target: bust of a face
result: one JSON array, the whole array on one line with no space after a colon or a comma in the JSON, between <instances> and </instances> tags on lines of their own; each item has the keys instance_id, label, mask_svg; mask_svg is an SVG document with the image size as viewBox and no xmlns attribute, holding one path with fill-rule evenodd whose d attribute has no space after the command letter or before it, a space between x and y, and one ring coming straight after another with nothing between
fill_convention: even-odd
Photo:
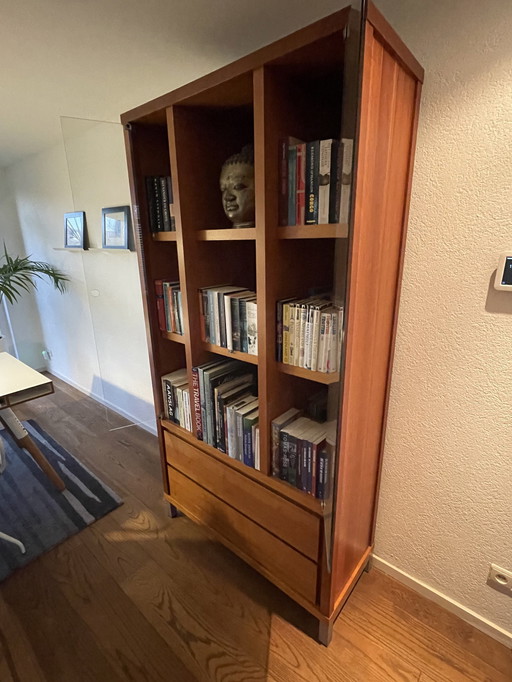
<instances>
[{"instance_id":1,"label":"bust of a face","mask_svg":"<svg viewBox=\"0 0 512 682\"><path fill-rule=\"evenodd\" d=\"M220 182L224 212L235 228L246 227L254 227L255 221L254 165L242 160L238 161L229 159L222 167Z\"/></svg>"}]
</instances>

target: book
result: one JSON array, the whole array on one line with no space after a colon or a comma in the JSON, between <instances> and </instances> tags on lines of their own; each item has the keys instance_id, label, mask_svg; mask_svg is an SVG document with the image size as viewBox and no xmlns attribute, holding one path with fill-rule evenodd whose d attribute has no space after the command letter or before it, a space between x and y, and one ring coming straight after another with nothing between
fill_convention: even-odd
<instances>
[{"instance_id":1,"label":"book","mask_svg":"<svg viewBox=\"0 0 512 682\"><path fill-rule=\"evenodd\" d=\"M167 331L165 308L164 298L163 291L163 279L159 279L154 282L155 295L156 299L157 316L159 328L162 331Z\"/></svg>"},{"instance_id":2,"label":"book","mask_svg":"<svg viewBox=\"0 0 512 682\"><path fill-rule=\"evenodd\" d=\"M305 215L305 224L314 224L318 223L318 203L319 195L318 193L319 187L318 183L319 179L319 153L320 141L308 142L306 146L306 168L305 191L306 198Z\"/></svg>"},{"instance_id":3,"label":"book","mask_svg":"<svg viewBox=\"0 0 512 682\"><path fill-rule=\"evenodd\" d=\"M187 370L185 367L162 376L161 381L163 394L164 416L171 421L176 422L176 405L177 398L174 390L174 386L186 380L187 376Z\"/></svg>"},{"instance_id":4,"label":"book","mask_svg":"<svg viewBox=\"0 0 512 682\"><path fill-rule=\"evenodd\" d=\"M229 381L220 384L214 388L214 398L215 420L216 427L215 447L223 452L226 452L226 448L224 410L224 403L223 396L234 389L239 391L241 385L245 391L254 381L254 375L250 373L237 376Z\"/></svg>"},{"instance_id":5,"label":"book","mask_svg":"<svg viewBox=\"0 0 512 682\"><path fill-rule=\"evenodd\" d=\"M305 186L306 164L306 143L299 143L296 147L296 183L295 196L296 206L295 217L297 225L305 225Z\"/></svg>"},{"instance_id":6,"label":"book","mask_svg":"<svg viewBox=\"0 0 512 682\"><path fill-rule=\"evenodd\" d=\"M254 382L247 382L249 383L240 384L226 393L222 393L218 399L218 407L219 411L222 411L223 431L222 437L219 441L218 449L229 455L229 450L227 412L228 407L248 396L256 397L256 387Z\"/></svg>"},{"instance_id":7,"label":"book","mask_svg":"<svg viewBox=\"0 0 512 682\"><path fill-rule=\"evenodd\" d=\"M281 429L280 434L280 442L282 450L280 458L280 478L295 486L297 477L297 437L311 420L305 417L301 417Z\"/></svg>"},{"instance_id":8,"label":"book","mask_svg":"<svg viewBox=\"0 0 512 682\"><path fill-rule=\"evenodd\" d=\"M230 350L241 351L241 335L240 312L240 301L243 299L252 299L255 295L255 293L247 290L232 294L225 295L226 306L229 300L230 312L231 334L231 339L228 335L228 349Z\"/></svg>"},{"instance_id":9,"label":"book","mask_svg":"<svg viewBox=\"0 0 512 682\"><path fill-rule=\"evenodd\" d=\"M234 410L236 429L236 444L235 449L236 455L236 459L243 462L244 461L243 452L244 454L243 443L243 418L258 407L258 398L253 398L253 400L248 402L242 406L239 407Z\"/></svg>"},{"instance_id":10,"label":"book","mask_svg":"<svg viewBox=\"0 0 512 682\"><path fill-rule=\"evenodd\" d=\"M196 435L199 440L203 440L202 427L200 398L199 381L199 372L197 367L192 367L192 402Z\"/></svg>"},{"instance_id":11,"label":"book","mask_svg":"<svg viewBox=\"0 0 512 682\"><path fill-rule=\"evenodd\" d=\"M161 206L163 222L163 231L171 231L171 219L169 207L168 182L166 176L159 176L158 179L160 186L159 190L161 199Z\"/></svg>"},{"instance_id":12,"label":"book","mask_svg":"<svg viewBox=\"0 0 512 682\"><path fill-rule=\"evenodd\" d=\"M216 330L217 344L225 348L227 347L226 321L226 310L224 302L224 295L242 291L246 291L244 288L236 286L224 286L212 291L216 291L217 300L214 305L214 311Z\"/></svg>"},{"instance_id":13,"label":"book","mask_svg":"<svg viewBox=\"0 0 512 682\"><path fill-rule=\"evenodd\" d=\"M253 467L257 470L261 470L260 449L259 423L256 423L253 427L254 456L255 462Z\"/></svg>"},{"instance_id":14,"label":"book","mask_svg":"<svg viewBox=\"0 0 512 682\"><path fill-rule=\"evenodd\" d=\"M318 208L318 224L325 224L329 222L330 191L331 183L331 160L332 148L334 140L332 139L320 140L319 149L319 153Z\"/></svg>"},{"instance_id":15,"label":"book","mask_svg":"<svg viewBox=\"0 0 512 682\"><path fill-rule=\"evenodd\" d=\"M149 224L151 232L159 232L164 231L160 185L158 177L154 176L146 176L146 191L147 199Z\"/></svg>"},{"instance_id":16,"label":"book","mask_svg":"<svg viewBox=\"0 0 512 682\"><path fill-rule=\"evenodd\" d=\"M248 392L243 397L242 395L238 401L231 403L226 406L225 420L226 420L227 453L232 458L241 461L238 450L236 414L237 409L241 408L255 401L255 396Z\"/></svg>"},{"instance_id":17,"label":"book","mask_svg":"<svg viewBox=\"0 0 512 682\"><path fill-rule=\"evenodd\" d=\"M214 393L215 387L232 379L238 374L245 370L245 366L241 363L237 361L221 362L207 369L203 373L205 414L206 420L203 420L203 440L209 444L215 447L216 443L216 427L215 416Z\"/></svg>"},{"instance_id":18,"label":"book","mask_svg":"<svg viewBox=\"0 0 512 682\"><path fill-rule=\"evenodd\" d=\"M258 344L257 321L257 303L256 299L247 299L246 305L247 321L247 352L252 355L258 355Z\"/></svg>"},{"instance_id":19,"label":"book","mask_svg":"<svg viewBox=\"0 0 512 682\"><path fill-rule=\"evenodd\" d=\"M288 200L289 196L288 177L288 151L290 147L301 143L302 141L296 138L290 136L279 139L279 182L278 215L279 225L284 226L288 225Z\"/></svg>"},{"instance_id":20,"label":"book","mask_svg":"<svg viewBox=\"0 0 512 682\"><path fill-rule=\"evenodd\" d=\"M353 140L349 138L342 138L338 152L336 186L335 200L330 209L330 221L336 223L338 222L344 224L348 223L349 217L352 176L353 154Z\"/></svg>"},{"instance_id":21,"label":"book","mask_svg":"<svg viewBox=\"0 0 512 682\"><path fill-rule=\"evenodd\" d=\"M296 225L296 181L297 159L297 145L290 145L288 148L288 225Z\"/></svg>"},{"instance_id":22,"label":"book","mask_svg":"<svg viewBox=\"0 0 512 682\"><path fill-rule=\"evenodd\" d=\"M300 410L296 408L291 408L274 419L271 425L271 457L272 475L276 477L280 477L280 463L279 459L280 437L280 430L297 419L302 414Z\"/></svg>"},{"instance_id":23,"label":"book","mask_svg":"<svg viewBox=\"0 0 512 682\"><path fill-rule=\"evenodd\" d=\"M240 348L241 352L248 353L248 327L247 308L247 304L252 301L256 302L256 296L248 298L240 298L239 301L240 330Z\"/></svg>"},{"instance_id":24,"label":"book","mask_svg":"<svg viewBox=\"0 0 512 682\"><path fill-rule=\"evenodd\" d=\"M254 441L253 443L253 430L259 419L259 410L257 408L244 415L242 420L243 442L243 463L252 468L255 468Z\"/></svg>"}]
</instances>

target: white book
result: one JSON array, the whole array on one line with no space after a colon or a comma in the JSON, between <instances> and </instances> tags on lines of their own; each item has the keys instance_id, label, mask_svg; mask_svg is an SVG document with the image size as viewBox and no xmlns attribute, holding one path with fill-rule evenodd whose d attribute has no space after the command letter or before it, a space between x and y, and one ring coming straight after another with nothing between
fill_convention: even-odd
<instances>
[{"instance_id":1,"label":"white book","mask_svg":"<svg viewBox=\"0 0 512 682\"><path fill-rule=\"evenodd\" d=\"M252 428L252 432L254 451L254 465L256 470L260 470L260 451L259 428L259 424L255 424Z\"/></svg>"},{"instance_id":2,"label":"white book","mask_svg":"<svg viewBox=\"0 0 512 682\"><path fill-rule=\"evenodd\" d=\"M299 348L298 367L305 367L305 354L306 334L307 318L309 306L307 303L302 303L300 310L300 317L299 340Z\"/></svg>"},{"instance_id":3,"label":"white book","mask_svg":"<svg viewBox=\"0 0 512 682\"><path fill-rule=\"evenodd\" d=\"M326 372L327 362L328 341L330 328L330 313L326 311L322 311L321 315L320 332L319 353L319 357L317 371Z\"/></svg>"},{"instance_id":4,"label":"white book","mask_svg":"<svg viewBox=\"0 0 512 682\"><path fill-rule=\"evenodd\" d=\"M338 353L339 362L341 362L341 353L343 345L343 332L344 312L344 308L340 306L338 309L338 338L337 342L338 348L337 354ZM341 364L339 368L341 370Z\"/></svg>"},{"instance_id":5,"label":"white book","mask_svg":"<svg viewBox=\"0 0 512 682\"><path fill-rule=\"evenodd\" d=\"M257 355L258 353L258 343L257 320L257 301L248 301L246 305L247 323L248 354Z\"/></svg>"},{"instance_id":6,"label":"white book","mask_svg":"<svg viewBox=\"0 0 512 682\"><path fill-rule=\"evenodd\" d=\"M338 312L334 310L331 316L331 328L328 365L328 372L334 373L338 371L338 359L337 355L338 345L337 341L338 335Z\"/></svg>"},{"instance_id":7,"label":"white book","mask_svg":"<svg viewBox=\"0 0 512 682\"><path fill-rule=\"evenodd\" d=\"M227 446L228 456L237 460L237 442L236 419L236 410L254 401L255 397L251 395L246 396L233 404L227 406L226 411Z\"/></svg>"},{"instance_id":8,"label":"white book","mask_svg":"<svg viewBox=\"0 0 512 682\"><path fill-rule=\"evenodd\" d=\"M319 192L318 215L318 224L329 224L330 179L332 146L333 139L320 140L319 157Z\"/></svg>"}]
</instances>

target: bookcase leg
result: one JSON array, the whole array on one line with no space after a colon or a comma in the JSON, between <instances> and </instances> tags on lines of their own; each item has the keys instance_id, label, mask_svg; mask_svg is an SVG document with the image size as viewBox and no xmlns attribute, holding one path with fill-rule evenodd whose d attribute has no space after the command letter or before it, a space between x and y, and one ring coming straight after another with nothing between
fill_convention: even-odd
<instances>
[{"instance_id":1,"label":"bookcase leg","mask_svg":"<svg viewBox=\"0 0 512 682\"><path fill-rule=\"evenodd\" d=\"M176 517L182 516L182 514L173 504L169 504L169 517L174 518L178 518Z\"/></svg>"},{"instance_id":2,"label":"bookcase leg","mask_svg":"<svg viewBox=\"0 0 512 682\"><path fill-rule=\"evenodd\" d=\"M373 564L373 559L371 555L370 555L366 564L364 568L364 571L368 573L372 568Z\"/></svg>"},{"instance_id":3,"label":"bookcase leg","mask_svg":"<svg viewBox=\"0 0 512 682\"><path fill-rule=\"evenodd\" d=\"M322 644L327 647L330 643L332 638L333 630L334 620L327 621L327 622L319 620L318 641Z\"/></svg>"}]
</instances>

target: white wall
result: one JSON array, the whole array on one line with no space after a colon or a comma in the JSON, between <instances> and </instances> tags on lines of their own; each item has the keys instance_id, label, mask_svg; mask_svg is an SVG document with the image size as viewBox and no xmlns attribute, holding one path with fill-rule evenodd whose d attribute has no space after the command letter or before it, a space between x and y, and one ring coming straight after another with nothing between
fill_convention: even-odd
<instances>
[{"instance_id":1,"label":"white wall","mask_svg":"<svg viewBox=\"0 0 512 682\"><path fill-rule=\"evenodd\" d=\"M512 4L504 0L453 0L449 3L442 0L378 0L377 4L427 71L423 92L398 331L376 537L376 555L512 633L512 599L485 586L489 561L512 570L512 427L512 294L494 292L489 285L500 251L512 248L512 41Z\"/></svg>"},{"instance_id":2,"label":"white wall","mask_svg":"<svg viewBox=\"0 0 512 682\"><path fill-rule=\"evenodd\" d=\"M26 249L39 259L49 261L70 276L71 281L64 296L49 288L38 290L37 298L45 347L51 351L50 370L58 376L99 399L133 421L144 423L154 428L154 421L147 349L143 319L141 294L135 253L63 250L63 214L75 210L85 210L90 246L101 247L101 207L125 205L130 203L121 126L104 124L92 125L68 122L66 126L66 148L61 144L16 164L9 169L9 177L14 188L21 227Z\"/></svg>"}]
</instances>

